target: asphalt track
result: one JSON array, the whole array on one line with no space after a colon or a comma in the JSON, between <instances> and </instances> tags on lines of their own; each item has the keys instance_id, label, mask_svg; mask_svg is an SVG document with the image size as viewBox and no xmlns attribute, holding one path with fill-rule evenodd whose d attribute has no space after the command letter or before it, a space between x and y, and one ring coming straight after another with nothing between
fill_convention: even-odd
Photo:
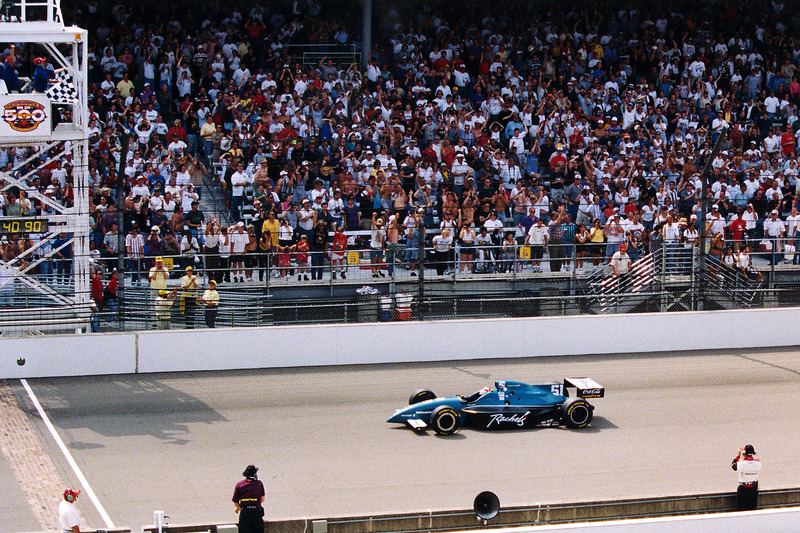
<instances>
[{"instance_id":1,"label":"asphalt track","mask_svg":"<svg viewBox=\"0 0 800 533\"><path fill-rule=\"evenodd\" d=\"M223 523L236 521L229 495L247 463L258 464L267 492L267 519L311 518L470 508L474 496L485 489L497 493L503 506L734 490L736 477L728 466L739 444L753 443L764 463L761 488L794 487L800 483L798 401L800 390L800 352L797 348L680 354L583 356L446 363L30 380L32 388L117 527L151 525L154 509L163 509L173 523ZM585 374L607 387L607 398L591 401L597 406L592 426L583 430L555 428L502 432L462 431L453 436L419 435L384 421L417 387L426 386L442 396L470 392L499 379L540 382ZM0 531L17 531L35 524L20 498L7 464L1 462L0 483L11 488L0 511ZM67 484L77 482L43 426L18 380L8 382ZM103 527L103 522L86 498L79 505L90 527Z\"/></svg>"}]
</instances>

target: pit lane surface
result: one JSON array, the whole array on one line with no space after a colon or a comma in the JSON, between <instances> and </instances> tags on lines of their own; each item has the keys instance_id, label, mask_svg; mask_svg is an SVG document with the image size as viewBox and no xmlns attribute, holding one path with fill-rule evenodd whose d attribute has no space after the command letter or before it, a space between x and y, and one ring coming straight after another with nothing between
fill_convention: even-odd
<instances>
[{"instance_id":1,"label":"pit lane surface","mask_svg":"<svg viewBox=\"0 0 800 533\"><path fill-rule=\"evenodd\" d=\"M797 487L800 473L797 457L800 428L796 398L800 389L800 351L788 349L710 353L515 359L428 364L30 380L30 385L116 525L135 529L152 522L154 509L163 509L173 523L229 523L236 520L230 498L233 486L248 463L257 464L266 489L267 519L309 518L471 508L473 497L485 489L497 493L502 506L734 490L736 476L728 467L738 445L752 442L764 463L761 488ZM384 422L395 409L404 405L411 391L424 386L443 396L471 392L500 378L540 383L569 376L590 376L606 387L607 398L590 401L597 407L591 427L581 430L550 428L492 433L468 429L449 437L417 433ZM18 381L8 381L67 483L77 482L47 433ZM86 498L78 505L92 528L104 525ZM9 531L14 523L0 517L0 530ZM0 478L6 482L7 468L0 468Z\"/></svg>"}]
</instances>

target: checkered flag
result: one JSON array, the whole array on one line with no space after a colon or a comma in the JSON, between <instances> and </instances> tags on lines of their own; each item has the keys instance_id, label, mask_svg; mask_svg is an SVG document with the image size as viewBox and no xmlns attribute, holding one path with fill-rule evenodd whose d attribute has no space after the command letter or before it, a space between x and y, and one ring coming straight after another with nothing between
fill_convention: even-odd
<instances>
[{"instance_id":1,"label":"checkered flag","mask_svg":"<svg viewBox=\"0 0 800 533\"><path fill-rule=\"evenodd\" d=\"M57 82L45 92L46 96L50 98L53 103L74 104L78 102L78 93L73 82L73 77L66 70L56 73Z\"/></svg>"}]
</instances>

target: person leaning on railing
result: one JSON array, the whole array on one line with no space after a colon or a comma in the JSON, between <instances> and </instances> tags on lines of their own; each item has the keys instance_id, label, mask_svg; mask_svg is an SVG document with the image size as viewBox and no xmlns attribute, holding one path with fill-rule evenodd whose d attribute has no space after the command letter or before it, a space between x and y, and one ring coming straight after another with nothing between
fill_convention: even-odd
<instances>
[{"instance_id":1,"label":"person leaning on railing","mask_svg":"<svg viewBox=\"0 0 800 533\"><path fill-rule=\"evenodd\" d=\"M212 279L208 281L208 287L201 298L199 300L205 307L205 311L204 315L206 326L209 328L214 328L217 316L220 297L216 287L216 281Z\"/></svg>"},{"instance_id":2,"label":"person leaning on railing","mask_svg":"<svg viewBox=\"0 0 800 533\"><path fill-rule=\"evenodd\" d=\"M437 275L444 275L448 265L450 254L453 244L453 239L449 229L445 228L441 232L440 234L433 237L432 241L434 249L435 259L435 266Z\"/></svg>"}]
</instances>

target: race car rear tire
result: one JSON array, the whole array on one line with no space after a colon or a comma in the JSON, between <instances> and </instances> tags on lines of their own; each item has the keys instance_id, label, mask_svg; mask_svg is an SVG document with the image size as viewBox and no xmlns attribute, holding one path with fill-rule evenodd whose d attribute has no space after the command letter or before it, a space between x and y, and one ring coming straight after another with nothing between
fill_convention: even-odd
<instances>
[{"instance_id":1,"label":"race car rear tire","mask_svg":"<svg viewBox=\"0 0 800 533\"><path fill-rule=\"evenodd\" d=\"M444 435L449 435L453 433L459 428L461 414L451 407L446 405L442 405L434 409L431 415L430 422L430 426L437 434Z\"/></svg>"},{"instance_id":2,"label":"race car rear tire","mask_svg":"<svg viewBox=\"0 0 800 533\"><path fill-rule=\"evenodd\" d=\"M562 419L567 427L572 428L582 428L588 426L593 417L593 408L587 401L579 397L570 398L562 404Z\"/></svg>"},{"instance_id":3,"label":"race car rear tire","mask_svg":"<svg viewBox=\"0 0 800 533\"><path fill-rule=\"evenodd\" d=\"M416 391L410 396L409 401L409 405L411 405L436 398L436 395L431 391L427 389L421 389Z\"/></svg>"}]
</instances>

